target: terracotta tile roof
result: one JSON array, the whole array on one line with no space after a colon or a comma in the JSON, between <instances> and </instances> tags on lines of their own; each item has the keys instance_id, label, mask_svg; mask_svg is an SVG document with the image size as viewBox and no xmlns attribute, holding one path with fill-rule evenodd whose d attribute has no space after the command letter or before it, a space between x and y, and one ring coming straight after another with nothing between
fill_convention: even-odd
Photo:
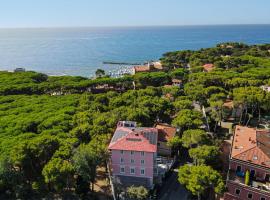
<instances>
[{"instance_id":1,"label":"terracotta tile roof","mask_svg":"<svg viewBox=\"0 0 270 200\"><path fill-rule=\"evenodd\" d=\"M155 144L151 144L148 139L146 139L143 135L138 133L132 132L116 141L110 144L109 147L110 150L118 150L135 151L154 152L158 151L157 150L157 145Z\"/></svg>"},{"instance_id":2,"label":"terracotta tile roof","mask_svg":"<svg viewBox=\"0 0 270 200\"><path fill-rule=\"evenodd\" d=\"M213 64L207 64L203 65L203 67L206 72L210 72L211 71L215 68Z\"/></svg>"},{"instance_id":3,"label":"terracotta tile roof","mask_svg":"<svg viewBox=\"0 0 270 200\"><path fill-rule=\"evenodd\" d=\"M124 122L119 122L112 139L108 148L112 150L120 150L135 151L156 152L157 150L158 131L156 128L142 127L136 127L136 123L135 122L123 121Z\"/></svg>"},{"instance_id":4,"label":"terracotta tile roof","mask_svg":"<svg viewBox=\"0 0 270 200\"><path fill-rule=\"evenodd\" d=\"M233 108L234 106L234 102L231 100L226 100L223 105L225 107L229 108Z\"/></svg>"},{"instance_id":5,"label":"terracotta tile roof","mask_svg":"<svg viewBox=\"0 0 270 200\"><path fill-rule=\"evenodd\" d=\"M270 167L270 132L265 130L257 130L254 128L245 127L241 126L236 126L232 147L231 157L240 160L263 166Z\"/></svg>"},{"instance_id":6,"label":"terracotta tile roof","mask_svg":"<svg viewBox=\"0 0 270 200\"><path fill-rule=\"evenodd\" d=\"M270 167L270 162L269 164L270 159L269 158L259 147L256 146L242 153L235 156L234 158L241 160L250 162L254 164L261 165L265 166Z\"/></svg>"},{"instance_id":7,"label":"terracotta tile roof","mask_svg":"<svg viewBox=\"0 0 270 200\"><path fill-rule=\"evenodd\" d=\"M169 141L169 140L175 136L176 132L176 128L171 126L167 124L157 124L156 127L158 130L158 141L165 142Z\"/></svg>"},{"instance_id":8,"label":"terracotta tile roof","mask_svg":"<svg viewBox=\"0 0 270 200\"><path fill-rule=\"evenodd\" d=\"M178 79L172 79L172 82L175 83L182 83L182 80Z\"/></svg>"}]
</instances>

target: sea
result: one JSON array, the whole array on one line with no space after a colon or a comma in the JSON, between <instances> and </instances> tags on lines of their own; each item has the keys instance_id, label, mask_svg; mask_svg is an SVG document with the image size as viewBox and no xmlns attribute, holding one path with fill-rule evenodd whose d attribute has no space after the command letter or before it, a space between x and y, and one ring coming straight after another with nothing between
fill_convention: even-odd
<instances>
[{"instance_id":1,"label":"sea","mask_svg":"<svg viewBox=\"0 0 270 200\"><path fill-rule=\"evenodd\" d=\"M241 42L249 44L259 44L270 43L270 25L214 25L212 26L159 26L145 27L102 27L96 28L92 27L68 28L26 28L0 29L0 70L5 70L10 71L20 67L30 70L45 73L49 75L72 75L88 77L92 77L98 68L104 69L108 73L114 73L126 67L131 67L127 64L138 64L153 60L158 60L164 53L179 50L196 50L202 48L212 47L221 42ZM106 62L121 63L127 63L126 65L112 64L106 64Z\"/></svg>"}]
</instances>

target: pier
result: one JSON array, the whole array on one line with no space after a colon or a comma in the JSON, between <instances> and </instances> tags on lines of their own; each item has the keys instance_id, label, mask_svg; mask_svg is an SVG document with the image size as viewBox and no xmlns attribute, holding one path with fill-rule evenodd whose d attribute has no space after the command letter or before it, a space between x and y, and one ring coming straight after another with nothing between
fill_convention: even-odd
<instances>
[{"instance_id":1,"label":"pier","mask_svg":"<svg viewBox=\"0 0 270 200\"><path fill-rule=\"evenodd\" d=\"M136 63L122 62L118 62L108 61L104 61L103 64L119 65L142 65L142 63Z\"/></svg>"}]
</instances>

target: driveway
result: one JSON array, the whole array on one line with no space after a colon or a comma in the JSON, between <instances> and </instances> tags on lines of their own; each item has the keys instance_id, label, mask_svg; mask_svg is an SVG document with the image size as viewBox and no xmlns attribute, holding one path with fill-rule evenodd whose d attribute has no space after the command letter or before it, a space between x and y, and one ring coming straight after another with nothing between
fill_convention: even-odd
<instances>
[{"instance_id":1,"label":"driveway","mask_svg":"<svg viewBox=\"0 0 270 200\"><path fill-rule=\"evenodd\" d=\"M188 194L189 194L185 188L178 182L178 168L175 168L171 173L166 179L162 185L157 196L158 196L158 200L187 200L188 198Z\"/></svg>"}]
</instances>

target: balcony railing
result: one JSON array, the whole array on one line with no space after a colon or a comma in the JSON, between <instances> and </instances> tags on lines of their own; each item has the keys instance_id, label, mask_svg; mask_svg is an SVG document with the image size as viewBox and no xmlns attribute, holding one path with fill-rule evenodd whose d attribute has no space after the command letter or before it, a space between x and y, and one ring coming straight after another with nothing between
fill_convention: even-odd
<instances>
[{"instance_id":1,"label":"balcony railing","mask_svg":"<svg viewBox=\"0 0 270 200\"><path fill-rule=\"evenodd\" d=\"M155 166L154 166L157 170L155 174L156 175L163 176L166 172L170 170L175 162L175 160L171 158L169 158L158 156L155 160Z\"/></svg>"},{"instance_id":2,"label":"balcony railing","mask_svg":"<svg viewBox=\"0 0 270 200\"><path fill-rule=\"evenodd\" d=\"M253 178L251 177L248 185L245 184L245 179L244 172L238 172L231 170L230 169L228 178L229 180L239 184L244 185L248 187L252 187L252 188L260 190L266 192L270 193L270 183L269 181L261 180L255 177Z\"/></svg>"}]
</instances>

